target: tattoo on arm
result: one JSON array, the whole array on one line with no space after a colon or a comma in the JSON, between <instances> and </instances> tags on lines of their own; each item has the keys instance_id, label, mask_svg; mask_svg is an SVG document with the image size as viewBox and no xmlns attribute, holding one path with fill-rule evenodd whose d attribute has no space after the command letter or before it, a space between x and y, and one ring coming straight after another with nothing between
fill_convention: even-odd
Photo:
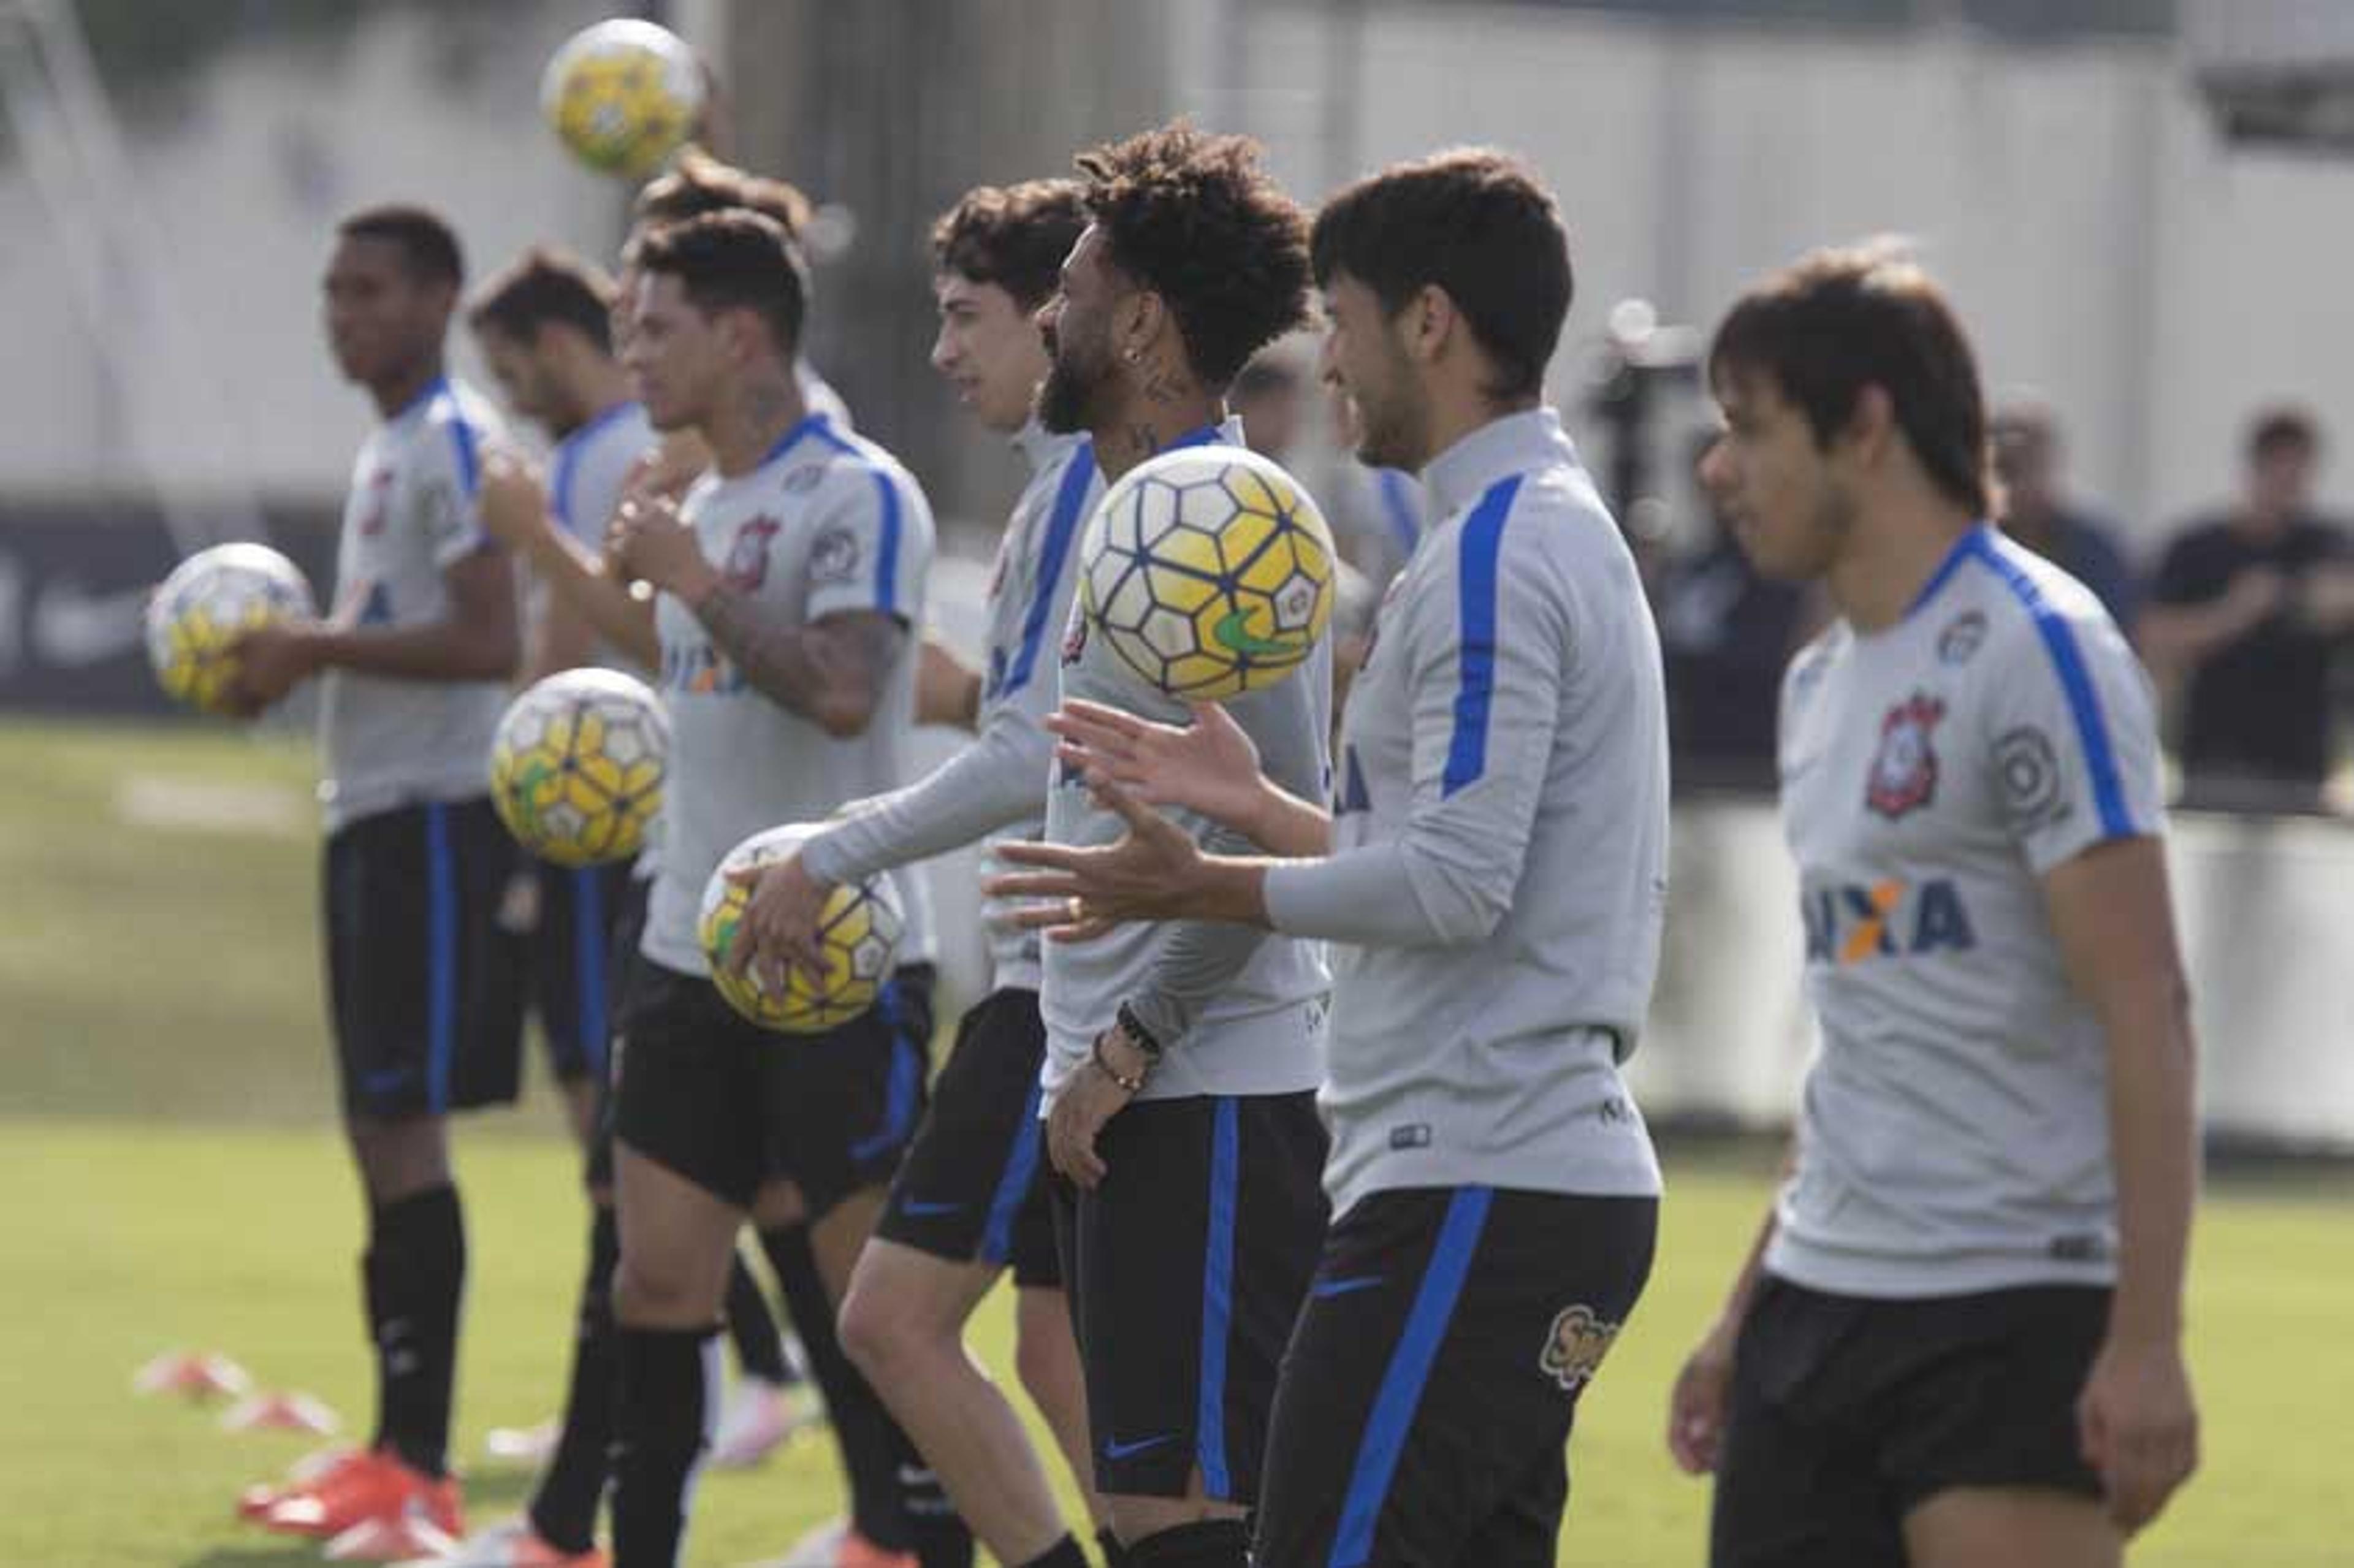
<instances>
[{"instance_id":1,"label":"tattoo on arm","mask_svg":"<svg viewBox=\"0 0 2354 1568\"><path fill-rule=\"evenodd\" d=\"M714 640L761 694L838 736L862 732L879 704L887 674L906 636L906 630L894 617L876 610L842 611L808 625L782 624L741 590L724 584L705 599L695 613Z\"/></svg>"}]
</instances>

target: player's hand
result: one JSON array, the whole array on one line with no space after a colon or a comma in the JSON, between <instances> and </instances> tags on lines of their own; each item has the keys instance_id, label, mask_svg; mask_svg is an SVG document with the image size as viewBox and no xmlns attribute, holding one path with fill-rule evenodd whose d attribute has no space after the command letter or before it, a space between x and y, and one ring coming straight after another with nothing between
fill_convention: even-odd
<instances>
[{"instance_id":1,"label":"player's hand","mask_svg":"<svg viewBox=\"0 0 2354 1568\"><path fill-rule=\"evenodd\" d=\"M319 671L323 662L322 629L310 622L284 622L255 628L240 636L228 650L233 667L228 701L231 712L240 717L252 717L283 699L294 687Z\"/></svg>"},{"instance_id":2,"label":"player's hand","mask_svg":"<svg viewBox=\"0 0 2354 1568\"><path fill-rule=\"evenodd\" d=\"M2199 1419L2179 1342L2127 1343L2112 1338L2102 1344L2076 1407L2083 1457L2102 1476L2109 1517L2128 1538L2157 1517L2171 1495L2198 1467Z\"/></svg>"},{"instance_id":3,"label":"player's hand","mask_svg":"<svg viewBox=\"0 0 2354 1568\"><path fill-rule=\"evenodd\" d=\"M994 853L1003 862L1036 869L999 874L984 882L984 891L1004 899L1044 901L1015 910L1012 917L1020 926L1045 930L1052 940L1078 941L1119 923L1185 917L1185 899L1203 864L1202 853L1191 835L1116 785L1108 781L1089 786L1097 802L1123 816L1128 829L1115 843L1092 848L1013 841L996 845Z\"/></svg>"},{"instance_id":4,"label":"player's hand","mask_svg":"<svg viewBox=\"0 0 2354 1568\"><path fill-rule=\"evenodd\" d=\"M713 461L707 445L695 432L683 430L666 433L653 450L634 461L625 474L622 488L623 499L680 499Z\"/></svg>"},{"instance_id":5,"label":"player's hand","mask_svg":"<svg viewBox=\"0 0 2354 1568\"><path fill-rule=\"evenodd\" d=\"M693 600L716 577L705 557L694 528L684 520L676 502L666 496L626 498L618 509L606 542L609 560L625 578L635 579Z\"/></svg>"},{"instance_id":6,"label":"player's hand","mask_svg":"<svg viewBox=\"0 0 2354 1568\"><path fill-rule=\"evenodd\" d=\"M1247 833L1264 790L1258 751L1250 737L1223 707L1214 703L1193 703L1193 722L1186 727L1156 723L1110 706L1074 698L1044 721L1060 739L1058 760L1083 772L1091 785L1110 782L1148 804L1180 806L1238 832Z\"/></svg>"},{"instance_id":7,"label":"player's hand","mask_svg":"<svg viewBox=\"0 0 2354 1568\"><path fill-rule=\"evenodd\" d=\"M1668 1446L1676 1464L1689 1475L1712 1473L1717 1462L1728 1408L1736 1330L1722 1322L1707 1335L1687 1359L1671 1390L1667 1435Z\"/></svg>"},{"instance_id":8,"label":"player's hand","mask_svg":"<svg viewBox=\"0 0 2354 1568\"><path fill-rule=\"evenodd\" d=\"M817 980L825 972L818 941L821 911L831 888L810 874L796 853L768 864L730 873L733 879L750 887L750 896L725 961L733 975L750 978L770 994L782 995L788 984L790 969L797 968Z\"/></svg>"},{"instance_id":9,"label":"player's hand","mask_svg":"<svg viewBox=\"0 0 2354 1568\"><path fill-rule=\"evenodd\" d=\"M2253 567L2244 569L2232 578L2220 601L2237 637L2255 629L2282 608L2289 595L2290 580L2277 567Z\"/></svg>"},{"instance_id":10,"label":"player's hand","mask_svg":"<svg viewBox=\"0 0 2354 1568\"><path fill-rule=\"evenodd\" d=\"M1096 1149L1096 1139L1108 1120L1129 1103L1131 1095L1090 1059L1070 1076L1049 1114L1045 1132L1049 1156L1055 1170L1078 1187L1092 1190L1099 1184L1109 1169ZM1146 1063L1123 1059L1138 1055L1116 1029L1108 1033L1100 1046L1124 1073L1141 1072Z\"/></svg>"},{"instance_id":11,"label":"player's hand","mask_svg":"<svg viewBox=\"0 0 2354 1568\"><path fill-rule=\"evenodd\" d=\"M928 631L919 645L917 676L916 720L919 724L945 725L970 729L976 724L981 683L980 674Z\"/></svg>"},{"instance_id":12,"label":"player's hand","mask_svg":"<svg viewBox=\"0 0 2354 1568\"><path fill-rule=\"evenodd\" d=\"M546 498L536 471L525 459L506 450L493 449L483 456L478 503L483 526L496 541L512 550L524 551L549 525Z\"/></svg>"}]
</instances>

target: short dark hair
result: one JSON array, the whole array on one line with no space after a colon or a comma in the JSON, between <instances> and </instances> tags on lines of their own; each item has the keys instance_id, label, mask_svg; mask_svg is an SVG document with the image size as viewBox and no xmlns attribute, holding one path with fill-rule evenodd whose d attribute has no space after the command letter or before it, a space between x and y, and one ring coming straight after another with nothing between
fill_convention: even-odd
<instances>
[{"instance_id":1,"label":"short dark hair","mask_svg":"<svg viewBox=\"0 0 2354 1568\"><path fill-rule=\"evenodd\" d=\"M662 227L713 213L746 209L767 216L797 239L807 228L814 210L811 198L789 182L754 174L727 164L699 148L691 147L683 152L671 169L646 185L636 199L633 215L641 224Z\"/></svg>"},{"instance_id":2,"label":"short dark hair","mask_svg":"<svg viewBox=\"0 0 2354 1568\"><path fill-rule=\"evenodd\" d=\"M398 247L411 278L419 281L446 283L454 291L463 287L464 265L461 245L453 230L444 218L419 205L387 204L358 210L344 218L337 226L337 234L345 238L383 240Z\"/></svg>"},{"instance_id":3,"label":"short dark hair","mask_svg":"<svg viewBox=\"0 0 2354 1568\"><path fill-rule=\"evenodd\" d=\"M482 286L469 307L468 323L477 333L493 328L526 344L535 340L540 330L546 325L566 325L582 332L600 352L611 353L610 317L616 291L610 279L593 264L558 248L535 246Z\"/></svg>"},{"instance_id":4,"label":"short dark hair","mask_svg":"<svg viewBox=\"0 0 2354 1568\"><path fill-rule=\"evenodd\" d=\"M1880 244L1817 250L1744 293L1718 329L1709 352L1708 375L1714 387L1742 374L1766 374L1808 419L1819 447L1827 448L1850 420L1866 387L1882 387L1917 460L1938 491L1978 517L1991 514L1986 406L1974 351L1952 307L1935 283L1897 246Z\"/></svg>"},{"instance_id":5,"label":"short dark hair","mask_svg":"<svg viewBox=\"0 0 2354 1568\"><path fill-rule=\"evenodd\" d=\"M1261 167L1259 143L1245 136L1208 134L1181 122L1079 154L1074 162L1087 181L1085 206L1116 268L1161 296L1172 310L1193 371L1211 387L1224 389L1254 352L1307 320L1309 275L1306 216Z\"/></svg>"},{"instance_id":6,"label":"short dark hair","mask_svg":"<svg viewBox=\"0 0 2354 1568\"><path fill-rule=\"evenodd\" d=\"M1002 288L1023 310L1037 310L1056 291L1060 266L1088 222L1079 184L1068 178L1029 181L1006 187L981 185L970 191L932 226L930 239L936 270Z\"/></svg>"},{"instance_id":7,"label":"short dark hair","mask_svg":"<svg viewBox=\"0 0 2354 1568\"><path fill-rule=\"evenodd\" d=\"M1496 363L1498 376L1487 393L1501 402L1538 395L1574 296L1574 279L1565 228L1553 196L1521 162L1498 150L1476 148L1444 152L1384 170L1352 185L1327 202L1316 218L1311 242L1314 276L1320 288L1342 273L1366 286L1393 318L1425 287L1439 287L1463 314L1475 339Z\"/></svg>"},{"instance_id":8,"label":"short dark hair","mask_svg":"<svg viewBox=\"0 0 2354 1568\"><path fill-rule=\"evenodd\" d=\"M2249 460L2260 461L2290 450L2310 455L2319 450L2320 434L2317 422L2309 412L2300 408L2283 406L2264 409L2250 424L2246 450Z\"/></svg>"},{"instance_id":9,"label":"short dark hair","mask_svg":"<svg viewBox=\"0 0 2354 1568\"><path fill-rule=\"evenodd\" d=\"M644 238L636 254L635 264L646 273L677 276L688 299L704 313L727 309L748 309L767 322L779 355L790 359L800 344L808 295L804 264L788 232L771 218L746 209L707 214L654 230Z\"/></svg>"}]
</instances>

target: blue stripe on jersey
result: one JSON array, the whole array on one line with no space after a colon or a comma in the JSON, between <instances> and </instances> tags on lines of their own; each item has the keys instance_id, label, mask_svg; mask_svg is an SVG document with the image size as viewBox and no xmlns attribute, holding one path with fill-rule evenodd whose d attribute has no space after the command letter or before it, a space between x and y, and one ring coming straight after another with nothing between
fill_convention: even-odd
<instances>
[{"instance_id":1,"label":"blue stripe on jersey","mask_svg":"<svg viewBox=\"0 0 2354 1568\"><path fill-rule=\"evenodd\" d=\"M437 1114L448 1109L457 1019L459 946L459 919L456 869L446 806L435 802L425 807L428 861L429 924L428 938L428 1110Z\"/></svg>"},{"instance_id":2,"label":"blue stripe on jersey","mask_svg":"<svg viewBox=\"0 0 2354 1568\"><path fill-rule=\"evenodd\" d=\"M478 495L480 473L479 454L476 434L453 397L451 400L452 415L447 426L453 444L462 493L470 500Z\"/></svg>"},{"instance_id":3,"label":"blue stripe on jersey","mask_svg":"<svg viewBox=\"0 0 2354 1568\"><path fill-rule=\"evenodd\" d=\"M806 436L817 435L842 451L858 455L856 450L832 431L825 414L811 410L783 433L764 455L757 466L764 467L786 455Z\"/></svg>"},{"instance_id":4,"label":"blue stripe on jersey","mask_svg":"<svg viewBox=\"0 0 2354 1568\"><path fill-rule=\"evenodd\" d=\"M1222 428L1216 424L1210 424L1184 432L1171 441L1162 450L1172 450L1201 446L1229 444Z\"/></svg>"},{"instance_id":5,"label":"blue stripe on jersey","mask_svg":"<svg viewBox=\"0 0 2354 1568\"><path fill-rule=\"evenodd\" d=\"M1373 471L1385 517L1403 554L1410 557L1418 544L1421 529L1418 505L1412 494L1406 476L1396 469L1379 468Z\"/></svg>"},{"instance_id":6,"label":"blue stripe on jersey","mask_svg":"<svg viewBox=\"0 0 2354 1568\"><path fill-rule=\"evenodd\" d=\"M2030 614L2045 646L2067 700L2084 752L2102 829L2109 837L2131 837L2137 832L2125 800L2121 780L2095 687L2069 623L2047 600L2028 573L2016 561L2007 558L1989 530L1979 530L1969 536L1970 554L1992 570Z\"/></svg>"},{"instance_id":7,"label":"blue stripe on jersey","mask_svg":"<svg viewBox=\"0 0 2354 1568\"><path fill-rule=\"evenodd\" d=\"M822 415L813 415L802 422L817 437L841 453L856 459L867 466L878 489L882 508L877 565L876 608L887 613L899 614L896 582L901 528L901 503L897 489L886 469L874 461L869 454L832 429ZM771 455L780 455L790 438Z\"/></svg>"},{"instance_id":8,"label":"blue stripe on jersey","mask_svg":"<svg viewBox=\"0 0 2354 1568\"><path fill-rule=\"evenodd\" d=\"M1196 1436L1197 1461L1207 1498L1230 1501L1234 1494L1227 1455L1225 1408L1227 1345L1231 1331L1234 1262L1239 1156L1238 1106L1233 1097L1219 1097L1214 1112L1205 1245Z\"/></svg>"},{"instance_id":9,"label":"blue stripe on jersey","mask_svg":"<svg viewBox=\"0 0 2354 1568\"><path fill-rule=\"evenodd\" d=\"M1409 1315L1376 1395L1344 1497L1328 1568L1359 1568L1370 1559L1379 1518L1416 1410L1471 1264L1494 1193L1487 1187L1466 1187L1454 1192Z\"/></svg>"},{"instance_id":10,"label":"blue stripe on jersey","mask_svg":"<svg viewBox=\"0 0 2354 1568\"><path fill-rule=\"evenodd\" d=\"M1454 727L1442 779L1442 798L1448 797L1478 780L1484 772L1490 712L1493 694L1499 583L1498 578L1501 535L1523 476L1515 474L1498 482L1488 490L1467 518L1460 533L1458 564L1459 628L1459 684L1454 705Z\"/></svg>"},{"instance_id":11,"label":"blue stripe on jersey","mask_svg":"<svg viewBox=\"0 0 2354 1568\"><path fill-rule=\"evenodd\" d=\"M1032 677L1045 631L1055 590L1082 514L1083 504L1097 474L1090 441L1082 441L1075 450L1057 491L1034 588L1034 595L1024 620L1021 644L1011 672L995 695L1002 696L1021 690Z\"/></svg>"},{"instance_id":12,"label":"blue stripe on jersey","mask_svg":"<svg viewBox=\"0 0 2354 1568\"><path fill-rule=\"evenodd\" d=\"M1954 544L1939 565L1905 609L1904 615L1910 616L1934 599L1965 561L1972 558L1988 530L1984 524L1977 524Z\"/></svg>"},{"instance_id":13,"label":"blue stripe on jersey","mask_svg":"<svg viewBox=\"0 0 2354 1568\"><path fill-rule=\"evenodd\" d=\"M549 495L554 514L568 533L578 534L578 520L573 515L571 491L581 455L599 433L639 406L627 398L602 410L564 439L557 447Z\"/></svg>"},{"instance_id":14,"label":"blue stripe on jersey","mask_svg":"<svg viewBox=\"0 0 2354 1568\"><path fill-rule=\"evenodd\" d=\"M576 980L578 987L577 1015L580 1051L595 1079L602 1080L607 1054L605 949L610 937L606 928L603 871L596 866L575 870L573 906Z\"/></svg>"},{"instance_id":15,"label":"blue stripe on jersey","mask_svg":"<svg viewBox=\"0 0 2354 1568\"><path fill-rule=\"evenodd\" d=\"M1013 1226L1031 1187L1035 1172L1043 1126L1038 1114L1043 1084L1034 1075L1021 1122L1014 1132L1012 1147L990 1206L981 1245L981 1257L990 1264L1003 1265L1010 1257Z\"/></svg>"}]
</instances>

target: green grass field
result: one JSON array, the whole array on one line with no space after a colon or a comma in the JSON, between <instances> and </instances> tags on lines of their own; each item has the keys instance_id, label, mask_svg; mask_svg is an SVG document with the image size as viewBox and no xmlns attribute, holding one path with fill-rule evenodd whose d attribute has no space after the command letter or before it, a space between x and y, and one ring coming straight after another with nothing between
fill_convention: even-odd
<instances>
[{"instance_id":1,"label":"green grass field","mask_svg":"<svg viewBox=\"0 0 2354 1568\"><path fill-rule=\"evenodd\" d=\"M313 1550L249 1531L229 1518L233 1492L302 1451L299 1439L221 1435L207 1412L132 1395L134 1368L169 1346L225 1349L268 1383L315 1391L356 1423L368 1414L353 1255L361 1211L331 1121L332 1073L320 1038L307 757L299 746L199 732L0 726L0 1118L7 1288L0 1291L0 1563L249 1567L316 1562ZM2194 1359L2206 1419L2206 1471L2133 1556L2137 1563L2218 1568L2349 1563L2343 1472L2354 1370L2342 1340L2354 1318L2354 1183L2339 1171L2218 1178L2200 1227L2191 1309ZM1709 1312L1765 1199L1763 1166L1747 1154L1672 1149L1659 1264L1648 1296L1582 1413L1564 1563L1678 1568L1702 1561L1706 1491L1671 1470L1658 1438L1667 1382ZM459 1435L477 1516L504 1513L523 1498L528 1478L475 1461L487 1427L537 1420L557 1398L583 1234L573 1159L546 1097L467 1125L460 1153L472 1246ZM770 1555L838 1504L831 1449L806 1438L758 1471L706 1478L692 1545L695 1564L737 1564ZM1001 1298L981 1325L985 1355L1006 1365Z\"/></svg>"}]
</instances>

